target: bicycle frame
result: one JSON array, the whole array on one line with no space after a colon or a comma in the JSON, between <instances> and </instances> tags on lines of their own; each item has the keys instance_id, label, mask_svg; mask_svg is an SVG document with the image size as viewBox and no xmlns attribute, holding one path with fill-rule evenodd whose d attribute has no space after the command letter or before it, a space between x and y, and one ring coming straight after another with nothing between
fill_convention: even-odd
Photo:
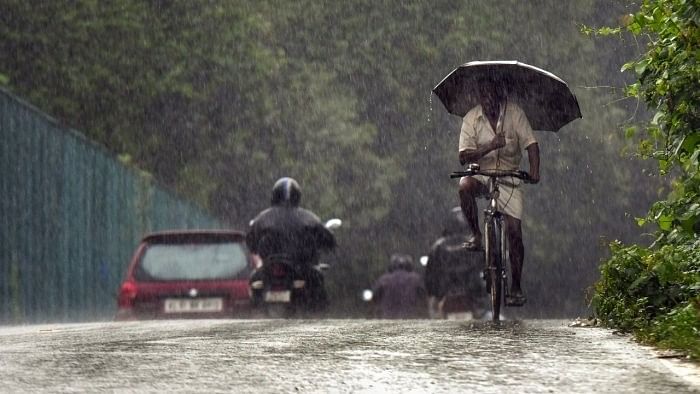
<instances>
[{"instance_id":1,"label":"bicycle frame","mask_svg":"<svg viewBox=\"0 0 700 394\"><path fill-rule=\"evenodd\" d=\"M507 285L508 271L510 261L504 219L502 213L497 210L497 203L499 195L499 177L515 177L527 182L530 178L525 171L499 170L490 170L480 171L479 164L470 164L466 171L456 171L451 174L450 178L457 178L465 176L484 175L489 178L488 191L488 205L484 212L484 238L486 266L484 271L484 275L491 298L492 316L492 321L500 321L500 306L505 304L505 298L509 296L509 289Z\"/></svg>"},{"instance_id":2,"label":"bicycle frame","mask_svg":"<svg viewBox=\"0 0 700 394\"><path fill-rule=\"evenodd\" d=\"M509 263L506 232L504 223L503 214L497 210L497 203L499 195L498 180L494 177L489 177L489 199L488 204L484 211L484 234L485 256L486 267L485 268L485 279L491 296L492 312L492 321L500 321L500 308L504 301L504 292L506 297L510 296L507 284Z\"/></svg>"}]
</instances>

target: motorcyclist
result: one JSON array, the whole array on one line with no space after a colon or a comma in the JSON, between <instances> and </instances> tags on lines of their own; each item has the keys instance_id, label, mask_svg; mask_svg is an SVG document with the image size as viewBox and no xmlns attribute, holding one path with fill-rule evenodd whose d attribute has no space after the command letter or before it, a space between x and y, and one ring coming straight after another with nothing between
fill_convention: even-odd
<instances>
[{"instance_id":1,"label":"motorcyclist","mask_svg":"<svg viewBox=\"0 0 700 394\"><path fill-rule=\"evenodd\" d=\"M305 281L310 292L310 308L316 310L323 310L328 304L328 299L324 284L323 275L312 266L318 263L319 252L333 250L336 246L335 236L329 231L315 214L299 206L301 198L301 190L296 180L288 177L284 177L277 180L272 189L271 207L264 210L251 221L250 228L246 236L246 243L251 252L258 255L262 258L263 264L271 255L282 256L291 261L299 278ZM260 269L253 274L251 282L259 278Z\"/></svg>"},{"instance_id":2,"label":"motorcyclist","mask_svg":"<svg viewBox=\"0 0 700 394\"><path fill-rule=\"evenodd\" d=\"M387 272L378 279L372 289L373 296L372 301L379 306L381 319L410 319L427 317L426 291L421 276L413 270L413 257L403 254L393 254L390 259L390 263Z\"/></svg>"},{"instance_id":3,"label":"motorcyclist","mask_svg":"<svg viewBox=\"0 0 700 394\"><path fill-rule=\"evenodd\" d=\"M464 240L471 232L459 206L451 209L443 224L443 230L441 236L431 247L425 271L425 283L429 298L430 314L435 317L445 317L441 308L442 302L451 290L464 295L467 306L470 310L463 312L471 312L476 316L481 314L482 305L486 293L483 282L480 276L480 271L483 267L483 254L477 251L468 250L463 247Z\"/></svg>"}]
</instances>

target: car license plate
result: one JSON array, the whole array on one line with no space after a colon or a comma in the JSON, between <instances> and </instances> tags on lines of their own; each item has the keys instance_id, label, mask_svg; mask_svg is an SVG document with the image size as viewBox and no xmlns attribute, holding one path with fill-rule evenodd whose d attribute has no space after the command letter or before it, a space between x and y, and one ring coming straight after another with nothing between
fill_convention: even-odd
<instances>
[{"instance_id":1,"label":"car license plate","mask_svg":"<svg viewBox=\"0 0 700 394\"><path fill-rule=\"evenodd\" d=\"M164 307L165 313L179 313L202 312L217 312L223 310L223 302L222 298L195 298L191 299L179 298L170 298L165 300Z\"/></svg>"},{"instance_id":2,"label":"car license plate","mask_svg":"<svg viewBox=\"0 0 700 394\"><path fill-rule=\"evenodd\" d=\"M287 290L288 291L267 291L264 296L265 302L280 302L287 303L291 301L291 291Z\"/></svg>"}]
</instances>

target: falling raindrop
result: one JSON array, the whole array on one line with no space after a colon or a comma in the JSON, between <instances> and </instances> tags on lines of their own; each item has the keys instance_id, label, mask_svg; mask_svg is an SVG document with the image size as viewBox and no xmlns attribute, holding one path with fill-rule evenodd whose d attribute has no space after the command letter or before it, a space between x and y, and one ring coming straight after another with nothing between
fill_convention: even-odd
<instances>
[{"instance_id":1,"label":"falling raindrop","mask_svg":"<svg viewBox=\"0 0 700 394\"><path fill-rule=\"evenodd\" d=\"M433 109L432 100L433 94L432 91L429 95L428 102L429 106L428 107L428 112L427 121L430 125L432 116Z\"/></svg>"}]
</instances>

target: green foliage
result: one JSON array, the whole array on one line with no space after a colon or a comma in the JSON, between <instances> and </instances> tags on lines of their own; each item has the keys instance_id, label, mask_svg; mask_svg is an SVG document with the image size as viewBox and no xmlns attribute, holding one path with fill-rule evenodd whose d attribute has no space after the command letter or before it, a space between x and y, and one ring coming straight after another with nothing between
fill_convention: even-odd
<instances>
[{"instance_id":1,"label":"green foliage","mask_svg":"<svg viewBox=\"0 0 700 394\"><path fill-rule=\"evenodd\" d=\"M653 320L649 326L640 330L639 336L644 342L656 344L661 347L671 349L683 349L687 351L692 358L700 359L700 298L696 298L690 302L680 305L672 310L667 314L663 315L658 318Z\"/></svg>"},{"instance_id":2,"label":"green foliage","mask_svg":"<svg viewBox=\"0 0 700 394\"><path fill-rule=\"evenodd\" d=\"M696 2L676 0L659 1L644 1L639 12L629 19L628 30L636 35L649 34L651 38L647 52L640 58L625 65L622 70L633 70L639 79L627 90L630 94L643 100L657 111L647 129L647 136L640 150L641 154L656 159L663 175L674 169L679 172L668 199L655 203L649 213L648 218L657 223L666 236L676 230L690 234L695 233L694 227L700 219L698 204L700 200L700 179L698 158L700 153L700 65L696 59L700 45L700 28L697 21L700 10Z\"/></svg>"},{"instance_id":3,"label":"green foliage","mask_svg":"<svg viewBox=\"0 0 700 394\"><path fill-rule=\"evenodd\" d=\"M644 35L650 39L646 52L639 58L624 65L621 70L634 72L638 80L627 88L627 94L644 101L656 112L646 128L638 149L639 154L657 160L661 174L666 175L670 182L670 192L666 198L654 203L645 218L638 218L638 224L654 223L658 226L655 243L651 247L623 246L618 242L611 244L612 257L601 266L601 280L596 285L596 294L593 301L597 312L606 324L635 332L640 339L666 347L684 349L695 357L700 356L700 216L700 171L698 158L700 154L700 66L697 55L700 45L700 8L696 2L680 0L644 0L638 13L624 19L627 30L635 36Z\"/></svg>"},{"instance_id":4,"label":"green foliage","mask_svg":"<svg viewBox=\"0 0 700 394\"><path fill-rule=\"evenodd\" d=\"M700 288L700 241L684 242L676 245L668 244L654 250L636 245L624 246L618 241L611 243L612 258L602 267L600 281L596 284L597 291L594 300L598 312L616 325L620 324L625 328L632 328L631 321L637 322L667 313L671 309L696 297Z\"/></svg>"},{"instance_id":5,"label":"green foliage","mask_svg":"<svg viewBox=\"0 0 700 394\"><path fill-rule=\"evenodd\" d=\"M605 325L637 333L640 339L666 347L690 350L696 356L700 355L700 335L700 249L700 240L685 240L675 244L667 244L655 250L635 245L624 246L619 242L613 242L611 246L612 256L601 268L601 278L596 285L596 291L593 300L597 313Z\"/></svg>"}]
</instances>

